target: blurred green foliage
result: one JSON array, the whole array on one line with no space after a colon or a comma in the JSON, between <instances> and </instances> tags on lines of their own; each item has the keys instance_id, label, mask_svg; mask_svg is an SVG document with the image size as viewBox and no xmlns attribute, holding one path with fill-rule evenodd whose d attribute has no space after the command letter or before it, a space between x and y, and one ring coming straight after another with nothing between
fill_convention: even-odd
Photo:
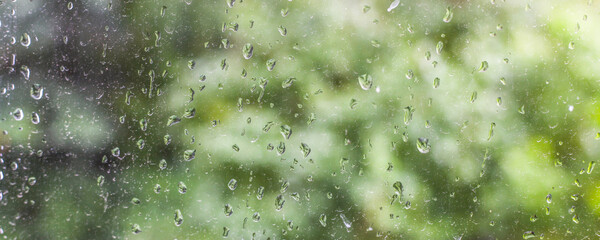
<instances>
[{"instance_id":1,"label":"blurred green foliage","mask_svg":"<svg viewBox=\"0 0 600 240\"><path fill-rule=\"evenodd\" d=\"M593 239L600 235L598 170L592 171L599 152L600 120L598 69L594 67L600 54L598 4L589 0L528 2L509 0L453 1L402 1L392 10L393 1L258 1L254 0L112 1L18 1L0 1L0 121L0 235L8 239L270 239L517 239L530 237L549 239ZM31 97L32 84L40 84L44 93L40 100ZM32 112L40 115L39 125L31 121ZM361 77L373 83L358 84ZM24 119L15 115L22 108Z\"/></svg>"}]
</instances>

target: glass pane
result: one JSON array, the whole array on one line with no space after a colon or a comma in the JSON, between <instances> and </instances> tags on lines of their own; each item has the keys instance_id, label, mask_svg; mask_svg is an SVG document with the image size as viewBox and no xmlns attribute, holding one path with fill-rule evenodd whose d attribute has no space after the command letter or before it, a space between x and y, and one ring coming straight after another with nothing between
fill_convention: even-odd
<instances>
[{"instance_id":1,"label":"glass pane","mask_svg":"<svg viewBox=\"0 0 600 240\"><path fill-rule=\"evenodd\" d=\"M595 2L490 0L472 1L356 1L159 0L151 1L75 0L38 1L14 0L0 2L0 227L1 239L504 239L594 239L600 236L600 191L598 171L594 169L600 149L600 121L597 36L599 4Z\"/></svg>"}]
</instances>

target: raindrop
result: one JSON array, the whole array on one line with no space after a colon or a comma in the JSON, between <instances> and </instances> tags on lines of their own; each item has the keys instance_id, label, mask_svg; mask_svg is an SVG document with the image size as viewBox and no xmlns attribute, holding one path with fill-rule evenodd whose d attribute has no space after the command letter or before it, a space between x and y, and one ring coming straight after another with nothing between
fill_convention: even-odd
<instances>
[{"instance_id":1,"label":"raindrop","mask_svg":"<svg viewBox=\"0 0 600 240\"><path fill-rule=\"evenodd\" d=\"M165 159L161 159L158 166L159 166L159 169L162 170L166 169L167 165L167 161Z\"/></svg>"},{"instance_id":2,"label":"raindrop","mask_svg":"<svg viewBox=\"0 0 600 240\"><path fill-rule=\"evenodd\" d=\"M305 158L310 154L311 150L311 148L305 143L301 143L300 149L303 154L304 158Z\"/></svg>"},{"instance_id":3,"label":"raindrop","mask_svg":"<svg viewBox=\"0 0 600 240\"><path fill-rule=\"evenodd\" d=\"M321 214L319 218L319 220L320 224L324 227L326 227L327 223L327 218L325 214ZM395 0L397 1L399 0Z\"/></svg>"},{"instance_id":4,"label":"raindrop","mask_svg":"<svg viewBox=\"0 0 600 240\"><path fill-rule=\"evenodd\" d=\"M535 233L532 231L525 231L523 234L523 239L528 239L536 237Z\"/></svg>"},{"instance_id":5,"label":"raindrop","mask_svg":"<svg viewBox=\"0 0 600 240\"><path fill-rule=\"evenodd\" d=\"M161 186L158 184L157 183L154 187L154 192L157 194L159 194L161 190Z\"/></svg>"},{"instance_id":6,"label":"raindrop","mask_svg":"<svg viewBox=\"0 0 600 240\"><path fill-rule=\"evenodd\" d=\"M235 179L231 179L228 183L227 185L230 190L232 191L236 189L237 187L237 180Z\"/></svg>"},{"instance_id":7,"label":"raindrop","mask_svg":"<svg viewBox=\"0 0 600 240\"><path fill-rule=\"evenodd\" d=\"M286 125L282 125L280 128L280 132L285 139L289 139L292 133L292 130L290 126Z\"/></svg>"},{"instance_id":8,"label":"raindrop","mask_svg":"<svg viewBox=\"0 0 600 240\"><path fill-rule=\"evenodd\" d=\"M162 6L160 10L160 13L161 17L164 17L166 13L167 7L168 6Z\"/></svg>"},{"instance_id":9,"label":"raindrop","mask_svg":"<svg viewBox=\"0 0 600 240\"><path fill-rule=\"evenodd\" d=\"M285 151L286 149L285 144L284 142L280 142L280 143L277 148L276 151L277 149L277 154L280 155L282 155Z\"/></svg>"},{"instance_id":10,"label":"raindrop","mask_svg":"<svg viewBox=\"0 0 600 240\"><path fill-rule=\"evenodd\" d=\"M225 216L229 217L230 216L233 214L233 207L229 204L225 204L224 206L224 210Z\"/></svg>"},{"instance_id":11,"label":"raindrop","mask_svg":"<svg viewBox=\"0 0 600 240\"><path fill-rule=\"evenodd\" d=\"M180 210L178 209L176 210L175 211L174 218L174 222L176 226L180 226L183 222L183 216Z\"/></svg>"},{"instance_id":12,"label":"raindrop","mask_svg":"<svg viewBox=\"0 0 600 240\"><path fill-rule=\"evenodd\" d=\"M190 161L194 159L195 157L196 151L195 149L193 150L185 150L183 154L183 157L185 161Z\"/></svg>"},{"instance_id":13,"label":"raindrop","mask_svg":"<svg viewBox=\"0 0 600 240\"><path fill-rule=\"evenodd\" d=\"M167 134L163 137L164 143L165 145L169 145L171 143L172 139L171 135Z\"/></svg>"},{"instance_id":14,"label":"raindrop","mask_svg":"<svg viewBox=\"0 0 600 240\"><path fill-rule=\"evenodd\" d=\"M352 224L352 222L342 213L340 213L340 218L341 218L343 223L346 228L351 228Z\"/></svg>"},{"instance_id":15,"label":"raindrop","mask_svg":"<svg viewBox=\"0 0 600 240\"><path fill-rule=\"evenodd\" d=\"M67 8L68 10L72 10L73 8L73 3L72 2L68 2L67 4Z\"/></svg>"},{"instance_id":16,"label":"raindrop","mask_svg":"<svg viewBox=\"0 0 600 240\"><path fill-rule=\"evenodd\" d=\"M586 170L587 174L591 174L593 170L595 165L595 161L591 161L588 165L587 172Z\"/></svg>"},{"instance_id":17,"label":"raindrop","mask_svg":"<svg viewBox=\"0 0 600 240\"><path fill-rule=\"evenodd\" d=\"M257 212L255 212L252 217L253 221L255 222L259 222L261 217L259 213Z\"/></svg>"},{"instance_id":18,"label":"raindrop","mask_svg":"<svg viewBox=\"0 0 600 240\"><path fill-rule=\"evenodd\" d=\"M244 45L242 49L243 57L246 59L250 59L253 55L253 45L249 43L248 43Z\"/></svg>"},{"instance_id":19,"label":"raindrop","mask_svg":"<svg viewBox=\"0 0 600 240\"><path fill-rule=\"evenodd\" d=\"M278 30L281 35L282 36L286 36L287 34L287 30L284 26L280 25L278 28Z\"/></svg>"},{"instance_id":20,"label":"raindrop","mask_svg":"<svg viewBox=\"0 0 600 240\"><path fill-rule=\"evenodd\" d=\"M39 113L33 112L32 112L31 116L31 120L33 124L39 124L40 122L40 118L38 114Z\"/></svg>"},{"instance_id":21,"label":"raindrop","mask_svg":"<svg viewBox=\"0 0 600 240\"><path fill-rule=\"evenodd\" d=\"M263 186L259 186L257 190L257 196L256 196L258 200L262 200L262 199L264 195L264 188Z\"/></svg>"},{"instance_id":22,"label":"raindrop","mask_svg":"<svg viewBox=\"0 0 600 240\"><path fill-rule=\"evenodd\" d=\"M485 72L488 68L488 62L486 61L482 61L478 70L480 72Z\"/></svg>"},{"instance_id":23,"label":"raindrop","mask_svg":"<svg viewBox=\"0 0 600 240\"><path fill-rule=\"evenodd\" d=\"M139 224L133 224L131 228L132 232L132 233L137 234L141 233L142 232L141 230L141 226L140 228Z\"/></svg>"},{"instance_id":24,"label":"raindrop","mask_svg":"<svg viewBox=\"0 0 600 240\"><path fill-rule=\"evenodd\" d=\"M474 103L477 98L477 91L474 91L471 96L469 100L470 103Z\"/></svg>"},{"instance_id":25,"label":"raindrop","mask_svg":"<svg viewBox=\"0 0 600 240\"><path fill-rule=\"evenodd\" d=\"M292 77L291 77L287 79L282 82L282 88L287 88L291 87L294 81L296 81L296 78Z\"/></svg>"},{"instance_id":26,"label":"raindrop","mask_svg":"<svg viewBox=\"0 0 600 240\"><path fill-rule=\"evenodd\" d=\"M422 153L428 153L430 151L431 147L427 138L418 138L417 143L417 149Z\"/></svg>"},{"instance_id":27,"label":"raindrop","mask_svg":"<svg viewBox=\"0 0 600 240\"><path fill-rule=\"evenodd\" d=\"M20 108L16 108L18 109L15 109L12 113L13 116L16 121L21 121L24 117L23 110Z\"/></svg>"},{"instance_id":28,"label":"raindrop","mask_svg":"<svg viewBox=\"0 0 600 240\"><path fill-rule=\"evenodd\" d=\"M142 131L146 131L147 129L147 119L143 118L144 119L139 120L140 128Z\"/></svg>"},{"instance_id":29,"label":"raindrop","mask_svg":"<svg viewBox=\"0 0 600 240\"><path fill-rule=\"evenodd\" d=\"M452 20L453 14L453 12L449 7L446 9L446 13L443 19L444 22L448 23Z\"/></svg>"},{"instance_id":30,"label":"raindrop","mask_svg":"<svg viewBox=\"0 0 600 240\"><path fill-rule=\"evenodd\" d=\"M440 83L440 80L437 76L433 81L433 88L438 88Z\"/></svg>"},{"instance_id":31,"label":"raindrop","mask_svg":"<svg viewBox=\"0 0 600 240\"><path fill-rule=\"evenodd\" d=\"M575 48L575 44L572 40L570 43L569 41L568 48L572 50Z\"/></svg>"},{"instance_id":32,"label":"raindrop","mask_svg":"<svg viewBox=\"0 0 600 240\"><path fill-rule=\"evenodd\" d=\"M442 41L439 41L436 46L436 52L439 56L441 54L444 47L444 45Z\"/></svg>"},{"instance_id":33,"label":"raindrop","mask_svg":"<svg viewBox=\"0 0 600 240\"><path fill-rule=\"evenodd\" d=\"M235 145L232 145L232 149L237 152L239 152L240 149L238 145L237 144L233 144Z\"/></svg>"},{"instance_id":34,"label":"raindrop","mask_svg":"<svg viewBox=\"0 0 600 240\"><path fill-rule=\"evenodd\" d=\"M367 90L371 89L371 88L373 84L373 80L371 76L372 75L367 74L363 74L358 77L358 81L360 86L363 90Z\"/></svg>"},{"instance_id":35,"label":"raindrop","mask_svg":"<svg viewBox=\"0 0 600 240\"><path fill-rule=\"evenodd\" d=\"M166 127L172 126L180 122L181 120L178 116L174 115L173 115L169 117L166 125L168 126Z\"/></svg>"},{"instance_id":36,"label":"raindrop","mask_svg":"<svg viewBox=\"0 0 600 240\"><path fill-rule=\"evenodd\" d=\"M119 147L116 147L112 149L111 152L112 156L117 157L121 156L120 155L120 151Z\"/></svg>"},{"instance_id":37,"label":"raindrop","mask_svg":"<svg viewBox=\"0 0 600 240\"><path fill-rule=\"evenodd\" d=\"M102 186L104 184L105 178L103 175L100 175L97 179L97 184L98 186Z\"/></svg>"},{"instance_id":38,"label":"raindrop","mask_svg":"<svg viewBox=\"0 0 600 240\"><path fill-rule=\"evenodd\" d=\"M398 7L398 6L400 2L400 0L394 0L390 5L387 10L389 12L390 12L397 7Z\"/></svg>"},{"instance_id":39,"label":"raindrop","mask_svg":"<svg viewBox=\"0 0 600 240\"><path fill-rule=\"evenodd\" d=\"M183 182L179 182L178 186L178 190L180 194L185 194L187 191L187 187Z\"/></svg>"},{"instance_id":40,"label":"raindrop","mask_svg":"<svg viewBox=\"0 0 600 240\"><path fill-rule=\"evenodd\" d=\"M33 84L31 88L30 93L31 97L36 100L40 100L41 99L43 95L43 91L44 89L38 84Z\"/></svg>"},{"instance_id":41,"label":"raindrop","mask_svg":"<svg viewBox=\"0 0 600 240\"><path fill-rule=\"evenodd\" d=\"M31 39L29 35L27 33L23 33L21 37L20 42L22 46L29 47L31 43Z\"/></svg>"},{"instance_id":42,"label":"raindrop","mask_svg":"<svg viewBox=\"0 0 600 240\"><path fill-rule=\"evenodd\" d=\"M187 118L193 118L195 116L196 110L195 108L187 108L182 116L182 117Z\"/></svg>"},{"instance_id":43,"label":"raindrop","mask_svg":"<svg viewBox=\"0 0 600 240\"><path fill-rule=\"evenodd\" d=\"M269 59L268 61L267 59L266 66L268 71L273 71L274 68L276 64L276 60L274 59Z\"/></svg>"},{"instance_id":44,"label":"raindrop","mask_svg":"<svg viewBox=\"0 0 600 240\"><path fill-rule=\"evenodd\" d=\"M546 201L548 204L552 203L552 195L549 193L546 197Z\"/></svg>"},{"instance_id":45,"label":"raindrop","mask_svg":"<svg viewBox=\"0 0 600 240\"><path fill-rule=\"evenodd\" d=\"M279 211L282 209L285 202L284 197L283 199L283 194L282 196L281 194L277 196L275 202L276 210Z\"/></svg>"},{"instance_id":46,"label":"raindrop","mask_svg":"<svg viewBox=\"0 0 600 240\"><path fill-rule=\"evenodd\" d=\"M131 201L131 203L135 205L139 205L141 202L141 200L139 198L135 197L133 197Z\"/></svg>"}]
</instances>

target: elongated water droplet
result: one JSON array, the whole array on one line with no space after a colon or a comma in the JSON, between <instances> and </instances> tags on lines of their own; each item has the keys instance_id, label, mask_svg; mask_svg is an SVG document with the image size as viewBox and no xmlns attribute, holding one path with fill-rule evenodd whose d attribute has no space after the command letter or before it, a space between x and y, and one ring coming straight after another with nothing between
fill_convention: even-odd
<instances>
[{"instance_id":1,"label":"elongated water droplet","mask_svg":"<svg viewBox=\"0 0 600 240\"><path fill-rule=\"evenodd\" d=\"M441 54L444 47L444 45L442 41L439 41L436 46L436 52L439 56Z\"/></svg>"},{"instance_id":2,"label":"elongated water droplet","mask_svg":"<svg viewBox=\"0 0 600 240\"><path fill-rule=\"evenodd\" d=\"M412 106L406 106L408 107L404 108L404 121L405 125L409 125L410 121L412 120L413 114L415 110Z\"/></svg>"},{"instance_id":3,"label":"elongated water droplet","mask_svg":"<svg viewBox=\"0 0 600 240\"><path fill-rule=\"evenodd\" d=\"M237 152L239 152L240 149L238 145L237 144L233 144L235 145L232 145L232 149Z\"/></svg>"},{"instance_id":4,"label":"elongated water droplet","mask_svg":"<svg viewBox=\"0 0 600 240\"><path fill-rule=\"evenodd\" d=\"M276 151L277 149L277 154L279 155L283 155L281 154L285 153L286 147L284 142L280 142L280 143L277 148Z\"/></svg>"},{"instance_id":5,"label":"elongated water droplet","mask_svg":"<svg viewBox=\"0 0 600 240\"><path fill-rule=\"evenodd\" d=\"M482 61L478 70L480 72L485 72L488 68L488 62L486 61Z\"/></svg>"},{"instance_id":6,"label":"elongated water droplet","mask_svg":"<svg viewBox=\"0 0 600 240\"><path fill-rule=\"evenodd\" d=\"M586 174L591 174L593 170L596 163L594 162L596 161L591 161L589 164L586 172L588 173Z\"/></svg>"},{"instance_id":7,"label":"elongated water droplet","mask_svg":"<svg viewBox=\"0 0 600 240\"><path fill-rule=\"evenodd\" d=\"M371 76L372 75L367 74L363 74L358 77L358 81L360 86L363 90L367 90L371 89L371 88L373 84L373 80Z\"/></svg>"},{"instance_id":8,"label":"elongated water droplet","mask_svg":"<svg viewBox=\"0 0 600 240\"><path fill-rule=\"evenodd\" d=\"M140 120L139 121L140 128L142 131L146 131L147 130L147 126L148 122L147 119L143 118Z\"/></svg>"},{"instance_id":9,"label":"elongated water droplet","mask_svg":"<svg viewBox=\"0 0 600 240\"><path fill-rule=\"evenodd\" d=\"M160 13L161 17L164 17L166 13L167 7L168 6L162 6L160 10Z\"/></svg>"},{"instance_id":10,"label":"elongated water droplet","mask_svg":"<svg viewBox=\"0 0 600 240\"><path fill-rule=\"evenodd\" d=\"M172 139L171 135L167 134L163 137L163 140L165 145L169 145L171 143Z\"/></svg>"},{"instance_id":11,"label":"elongated water droplet","mask_svg":"<svg viewBox=\"0 0 600 240\"><path fill-rule=\"evenodd\" d=\"M258 200L262 200L262 199L264 195L264 188L263 186L259 186L257 190L257 194L256 196Z\"/></svg>"},{"instance_id":12,"label":"elongated water droplet","mask_svg":"<svg viewBox=\"0 0 600 240\"><path fill-rule=\"evenodd\" d=\"M277 196L275 202L276 210L279 211L282 209L285 202L284 197L283 199L283 194L282 196L281 194Z\"/></svg>"},{"instance_id":13,"label":"elongated water droplet","mask_svg":"<svg viewBox=\"0 0 600 240\"><path fill-rule=\"evenodd\" d=\"M387 10L389 12L390 12L397 7L398 7L398 6L400 2L400 0L394 0L390 5Z\"/></svg>"},{"instance_id":14,"label":"elongated water droplet","mask_svg":"<svg viewBox=\"0 0 600 240\"><path fill-rule=\"evenodd\" d=\"M68 2L67 4L67 8L68 10L72 10L73 8L73 3L72 2Z\"/></svg>"},{"instance_id":15,"label":"elongated water droplet","mask_svg":"<svg viewBox=\"0 0 600 240\"><path fill-rule=\"evenodd\" d=\"M319 218L319 221L322 226L325 227L327 226L327 218L325 214L321 214Z\"/></svg>"},{"instance_id":16,"label":"elongated water droplet","mask_svg":"<svg viewBox=\"0 0 600 240\"><path fill-rule=\"evenodd\" d=\"M248 43L244 45L242 49L243 57L246 59L250 59L253 55L253 45L249 43Z\"/></svg>"},{"instance_id":17,"label":"elongated water droplet","mask_svg":"<svg viewBox=\"0 0 600 240\"><path fill-rule=\"evenodd\" d=\"M474 103L477 98L477 91L474 91L471 96L469 100L470 103Z\"/></svg>"},{"instance_id":18,"label":"elongated water droplet","mask_svg":"<svg viewBox=\"0 0 600 240\"><path fill-rule=\"evenodd\" d=\"M97 179L97 184L98 186L102 186L104 184L105 178L103 175L100 175Z\"/></svg>"},{"instance_id":19,"label":"elongated water droplet","mask_svg":"<svg viewBox=\"0 0 600 240\"><path fill-rule=\"evenodd\" d=\"M422 153L428 153L430 151L431 147L427 138L418 138L417 143L417 149Z\"/></svg>"},{"instance_id":20,"label":"elongated water droplet","mask_svg":"<svg viewBox=\"0 0 600 240\"><path fill-rule=\"evenodd\" d=\"M342 221L342 222L346 228L351 228L352 224L352 222L344 215L346 214L340 213L340 217Z\"/></svg>"},{"instance_id":21,"label":"elongated water droplet","mask_svg":"<svg viewBox=\"0 0 600 240\"><path fill-rule=\"evenodd\" d=\"M394 190L395 188L396 193L400 195L401 197L403 193L403 185L400 181L396 181L393 185Z\"/></svg>"},{"instance_id":22,"label":"elongated water droplet","mask_svg":"<svg viewBox=\"0 0 600 240\"><path fill-rule=\"evenodd\" d=\"M33 112L32 112L31 116L31 120L33 124L39 124L40 122L40 118L38 114L39 113Z\"/></svg>"},{"instance_id":23,"label":"elongated water droplet","mask_svg":"<svg viewBox=\"0 0 600 240\"><path fill-rule=\"evenodd\" d=\"M174 222L176 226L180 226L183 222L183 217L182 212L178 209L176 210L175 211L174 218Z\"/></svg>"},{"instance_id":24,"label":"elongated water droplet","mask_svg":"<svg viewBox=\"0 0 600 240\"><path fill-rule=\"evenodd\" d=\"M546 197L546 201L548 204L552 203L552 195L549 193Z\"/></svg>"},{"instance_id":25,"label":"elongated water droplet","mask_svg":"<svg viewBox=\"0 0 600 240\"><path fill-rule=\"evenodd\" d=\"M310 154L311 150L311 148L305 143L301 143L300 149L303 154L304 158L305 158Z\"/></svg>"},{"instance_id":26,"label":"elongated water droplet","mask_svg":"<svg viewBox=\"0 0 600 240\"><path fill-rule=\"evenodd\" d=\"M268 61L267 59L266 66L268 71L273 71L274 68L276 64L276 60L274 59L269 59Z\"/></svg>"},{"instance_id":27,"label":"elongated water droplet","mask_svg":"<svg viewBox=\"0 0 600 240\"><path fill-rule=\"evenodd\" d=\"M20 42L22 46L29 47L31 43L31 38L27 33L23 33L21 37Z\"/></svg>"},{"instance_id":28,"label":"elongated water droplet","mask_svg":"<svg viewBox=\"0 0 600 240\"><path fill-rule=\"evenodd\" d=\"M449 6L447 9L446 7L446 13L443 19L444 22L449 23L452 19L453 15L453 11L452 11Z\"/></svg>"},{"instance_id":29,"label":"elongated water droplet","mask_svg":"<svg viewBox=\"0 0 600 240\"><path fill-rule=\"evenodd\" d=\"M187 192L187 187L183 182L179 182L178 187L178 189L179 193L184 194Z\"/></svg>"},{"instance_id":30,"label":"elongated water droplet","mask_svg":"<svg viewBox=\"0 0 600 240\"><path fill-rule=\"evenodd\" d=\"M437 76L433 81L433 88L438 88L440 83L440 80Z\"/></svg>"}]
</instances>

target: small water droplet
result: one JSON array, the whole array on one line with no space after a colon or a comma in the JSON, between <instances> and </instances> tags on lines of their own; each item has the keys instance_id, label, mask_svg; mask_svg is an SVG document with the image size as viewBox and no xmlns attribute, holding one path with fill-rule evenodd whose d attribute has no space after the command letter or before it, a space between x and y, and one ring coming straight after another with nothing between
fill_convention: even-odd
<instances>
[{"instance_id":1,"label":"small water droplet","mask_svg":"<svg viewBox=\"0 0 600 240\"><path fill-rule=\"evenodd\" d=\"M488 62L486 61L482 61L478 70L480 72L485 72L488 68Z\"/></svg>"},{"instance_id":2,"label":"small water droplet","mask_svg":"<svg viewBox=\"0 0 600 240\"><path fill-rule=\"evenodd\" d=\"M327 218L325 214L321 214L319 218L319 221L322 226L325 227L327 226Z\"/></svg>"},{"instance_id":3,"label":"small water droplet","mask_svg":"<svg viewBox=\"0 0 600 240\"><path fill-rule=\"evenodd\" d=\"M446 13L443 19L444 22L448 23L452 20L453 16L453 12L450 8L449 6L447 9L446 7Z\"/></svg>"},{"instance_id":4,"label":"small water droplet","mask_svg":"<svg viewBox=\"0 0 600 240\"><path fill-rule=\"evenodd\" d=\"M22 109L20 108L16 108L12 113L12 115L16 121L20 121L24 118L24 114Z\"/></svg>"},{"instance_id":5,"label":"small water droplet","mask_svg":"<svg viewBox=\"0 0 600 240\"><path fill-rule=\"evenodd\" d=\"M417 143L417 149L422 153L428 153L430 151L431 147L427 138L418 138Z\"/></svg>"},{"instance_id":6,"label":"small water droplet","mask_svg":"<svg viewBox=\"0 0 600 240\"><path fill-rule=\"evenodd\" d=\"M237 187L237 180L235 179L231 179L228 183L227 185L230 190L232 191L236 189Z\"/></svg>"},{"instance_id":7,"label":"small water droplet","mask_svg":"<svg viewBox=\"0 0 600 240\"><path fill-rule=\"evenodd\" d=\"M523 239L528 239L536 237L535 233L532 231L525 231L523 234Z\"/></svg>"},{"instance_id":8,"label":"small water droplet","mask_svg":"<svg viewBox=\"0 0 600 240\"><path fill-rule=\"evenodd\" d=\"M141 233L141 231L142 233L141 228L139 224L133 224L131 228L132 233L137 234Z\"/></svg>"},{"instance_id":9,"label":"small water droplet","mask_svg":"<svg viewBox=\"0 0 600 240\"><path fill-rule=\"evenodd\" d=\"M185 150L183 154L183 157L185 161L190 161L194 159L195 157L196 151L195 149L193 150Z\"/></svg>"},{"instance_id":10,"label":"small water droplet","mask_svg":"<svg viewBox=\"0 0 600 240\"><path fill-rule=\"evenodd\" d=\"M394 0L390 5L387 10L387 12L390 12L397 7L398 7L398 6L400 2L400 0Z\"/></svg>"},{"instance_id":11,"label":"small water droplet","mask_svg":"<svg viewBox=\"0 0 600 240\"><path fill-rule=\"evenodd\" d=\"M301 143L300 149L303 154L304 158L306 158L311 152L311 148L305 143Z\"/></svg>"},{"instance_id":12,"label":"small water droplet","mask_svg":"<svg viewBox=\"0 0 600 240\"><path fill-rule=\"evenodd\" d=\"M273 71L274 68L276 64L276 60L274 59L270 59L266 61L266 66L268 71Z\"/></svg>"},{"instance_id":13,"label":"small water droplet","mask_svg":"<svg viewBox=\"0 0 600 240\"><path fill-rule=\"evenodd\" d=\"M363 74L358 77L358 81L360 86L363 90L367 90L371 89L371 88L373 84L373 80L371 76L372 75L367 74Z\"/></svg>"},{"instance_id":14,"label":"small water droplet","mask_svg":"<svg viewBox=\"0 0 600 240\"><path fill-rule=\"evenodd\" d=\"M248 43L244 45L242 49L243 57L246 59L250 59L253 55L253 45L249 43Z\"/></svg>"},{"instance_id":15,"label":"small water droplet","mask_svg":"<svg viewBox=\"0 0 600 240\"><path fill-rule=\"evenodd\" d=\"M442 41L439 41L436 46L436 53L439 55L441 55L442 51L443 51L444 45Z\"/></svg>"},{"instance_id":16,"label":"small water droplet","mask_svg":"<svg viewBox=\"0 0 600 240\"><path fill-rule=\"evenodd\" d=\"M31 97L36 100L40 100L42 98L43 94L43 90L45 89L38 84L33 84L31 88L30 93Z\"/></svg>"},{"instance_id":17,"label":"small water droplet","mask_svg":"<svg viewBox=\"0 0 600 240\"><path fill-rule=\"evenodd\" d=\"M174 218L174 222L176 226L180 226L183 222L183 217L182 213L178 208L176 211L175 209Z\"/></svg>"},{"instance_id":18,"label":"small water droplet","mask_svg":"<svg viewBox=\"0 0 600 240\"><path fill-rule=\"evenodd\" d=\"M179 182L178 186L178 190L180 194L185 194L187 191L187 187L183 182Z\"/></svg>"},{"instance_id":19,"label":"small water droplet","mask_svg":"<svg viewBox=\"0 0 600 240\"><path fill-rule=\"evenodd\" d=\"M289 139L292 133L292 130L290 126L286 125L282 125L280 128L280 131L283 136L285 139Z\"/></svg>"}]
</instances>

